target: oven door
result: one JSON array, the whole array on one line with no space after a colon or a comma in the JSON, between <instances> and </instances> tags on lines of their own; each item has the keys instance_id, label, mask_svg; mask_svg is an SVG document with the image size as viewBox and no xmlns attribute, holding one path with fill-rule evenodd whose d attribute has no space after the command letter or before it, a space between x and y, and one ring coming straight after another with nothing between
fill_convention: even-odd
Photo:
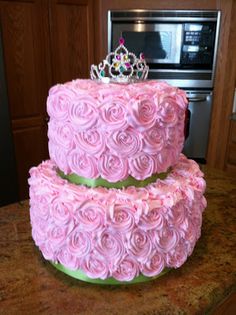
<instances>
[{"instance_id":1,"label":"oven door","mask_svg":"<svg viewBox=\"0 0 236 315\"><path fill-rule=\"evenodd\" d=\"M186 132L188 136L185 143L183 152L188 158L192 158L200 162L206 162L208 144L208 140L210 124L211 115L212 99L212 90L204 91L191 91L186 91L189 102L190 118L189 125L188 123L189 128Z\"/></svg>"},{"instance_id":2,"label":"oven door","mask_svg":"<svg viewBox=\"0 0 236 315\"><path fill-rule=\"evenodd\" d=\"M111 42L109 46L109 52L114 50L119 42L119 38L122 37L125 39L125 45L129 51L133 52L138 56L142 53L144 53L147 63L152 64L179 64L180 62L181 49L183 29L183 24L173 23L147 23L143 21L137 21L133 22L126 23L118 22L120 23L112 22L111 38Z\"/></svg>"}]
</instances>

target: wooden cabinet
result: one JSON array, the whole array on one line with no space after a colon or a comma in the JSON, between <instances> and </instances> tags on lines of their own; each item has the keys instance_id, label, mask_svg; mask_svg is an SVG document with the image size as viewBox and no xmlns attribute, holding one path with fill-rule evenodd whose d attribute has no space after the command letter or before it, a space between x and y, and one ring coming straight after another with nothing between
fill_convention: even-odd
<instances>
[{"instance_id":1,"label":"wooden cabinet","mask_svg":"<svg viewBox=\"0 0 236 315\"><path fill-rule=\"evenodd\" d=\"M93 11L92 0L57 1L41 0L19 0L17 1L0 1L0 18L8 97L18 176L18 183L20 199L28 198L28 186L27 181L29 168L48 158L47 143L47 129L46 100L49 88L56 83L61 83L79 77L84 78L89 76L89 67L93 60L93 26L92 21Z\"/></svg>"},{"instance_id":2,"label":"wooden cabinet","mask_svg":"<svg viewBox=\"0 0 236 315\"><path fill-rule=\"evenodd\" d=\"M91 0L84 1L84 0L77 1L77 0L59 0L55 1L50 1L50 35L51 51L52 69L53 83L69 81L72 79L81 78L88 78L90 66L93 61L93 8Z\"/></svg>"},{"instance_id":3,"label":"wooden cabinet","mask_svg":"<svg viewBox=\"0 0 236 315\"><path fill-rule=\"evenodd\" d=\"M230 127L228 143L226 158L226 163L225 167L227 171L236 175L236 120L231 120L230 123ZM236 113L235 115L235 119L236 117Z\"/></svg>"}]
</instances>

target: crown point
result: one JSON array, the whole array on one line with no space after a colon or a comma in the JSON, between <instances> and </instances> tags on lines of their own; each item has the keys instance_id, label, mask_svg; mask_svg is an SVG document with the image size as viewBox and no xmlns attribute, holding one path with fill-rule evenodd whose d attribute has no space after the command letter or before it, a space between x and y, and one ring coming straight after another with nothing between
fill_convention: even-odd
<instances>
[{"instance_id":1,"label":"crown point","mask_svg":"<svg viewBox=\"0 0 236 315\"><path fill-rule=\"evenodd\" d=\"M121 37L119 40L119 44L122 45L124 45L125 41L124 38Z\"/></svg>"},{"instance_id":2,"label":"crown point","mask_svg":"<svg viewBox=\"0 0 236 315\"><path fill-rule=\"evenodd\" d=\"M141 53L140 55L140 59L143 59L141 60L145 59L145 57L144 53Z\"/></svg>"}]
</instances>

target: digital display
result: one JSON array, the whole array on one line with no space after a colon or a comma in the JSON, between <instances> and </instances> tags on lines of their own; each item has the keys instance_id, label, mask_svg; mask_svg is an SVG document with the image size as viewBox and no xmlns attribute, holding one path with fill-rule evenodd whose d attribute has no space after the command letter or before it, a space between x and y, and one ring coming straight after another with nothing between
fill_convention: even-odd
<instances>
[{"instance_id":1,"label":"digital display","mask_svg":"<svg viewBox=\"0 0 236 315\"><path fill-rule=\"evenodd\" d=\"M201 31L203 27L203 25L201 24L185 24L185 30L188 31Z\"/></svg>"},{"instance_id":2,"label":"digital display","mask_svg":"<svg viewBox=\"0 0 236 315\"><path fill-rule=\"evenodd\" d=\"M183 50L183 51L192 52L198 52L199 50L199 46L195 45L184 45Z\"/></svg>"}]
</instances>

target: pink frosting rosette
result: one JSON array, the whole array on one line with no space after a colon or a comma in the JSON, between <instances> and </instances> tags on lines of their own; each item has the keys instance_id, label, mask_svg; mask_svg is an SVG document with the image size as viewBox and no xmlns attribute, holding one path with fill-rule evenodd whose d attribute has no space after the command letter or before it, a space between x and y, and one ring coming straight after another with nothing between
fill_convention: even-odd
<instances>
[{"instance_id":1,"label":"pink frosting rosette","mask_svg":"<svg viewBox=\"0 0 236 315\"><path fill-rule=\"evenodd\" d=\"M55 262L57 259L57 254L53 248L52 247L50 243L50 242L45 241L45 242L40 245L39 247L45 259L48 260Z\"/></svg>"},{"instance_id":2,"label":"pink frosting rosette","mask_svg":"<svg viewBox=\"0 0 236 315\"><path fill-rule=\"evenodd\" d=\"M61 121L67 121L68 117L68 110L70 107L72 102L75 97L75 92L69 89L64 85L58 84L50 89L49 94L47 101L47 111L50 117Z\"/></svg>"},{"instance_id":3,"label":"pink frosting rosette","mask_svg":"<svg viewBox=\"0 0 236 315\"><path fill-rule=\"evenodd\" d=\"M143 263L147 260L152 253L153 251L152 241L150 235L144 231L138 228L134 228L131 233L130 236L127 236L128 238L127 242L128 252L136 259L140 262Z\"/></svg>"},{"instance_id":4,"label":"pink frosting rosette","mask_svg":"<svg viewBox=\"0 0 236 315\"><path fill-rule=\"evenodd\" d=\"M172 154L172 150L171 150L167 148L163 148L161 152L157 153L154 157L156 164L155 162L156 167L155 172L159 173L164 172L166 172L171 165L172 167L174 160Z\"/></svg>"},{"instance_id":5,"label":"pink frosting rosette","mask_svg":"<svg viewBox=\"0 0 236 315\"><path fill-rule=\"evenodd\" d=\"M156 236L155 238L157 249L158 247L160 251L164 253L166 253L174 249L178 243L180 238L179 234L176 229L166 226L166 228L156 232Z\"/></svg>"},{"instance_id":6,"label":"pink frosting rosette","mask_svg":"<svg viewBox=\"0 0 236 315\"><path fill-rule=\"evenodd\" d=\"M161 208L155 208L153 209L148 211L148 213L144 215L144 213L141 217L139 223L140 228L144 230L145 231L152 229L161 230L166 222L164 221L166 221L161 211Z\"/></svg>"},{"instance_id":7,"label":"pink frosting rosette","mask_svg":"<svg viewBox=\"0 0 236 315\"><path fill-rule=\"evenodd\" d=\"M70 252L69 252L67 247L63 247L59 252L57 256L58 261L63 265L68 268L72 270L78 270L80 266L80 262L77 256L74 255Z\"/></svg>"},{"instance_id":8,"label":"pink frosting rosette","mask_svg":"<svg viewBox=\"0 0 236 315\"><path fill-rule=\"evenodd\" d=\"M81 266L82 271L89 277L93 279L99 278L101 279L105 279L110 275L108 266L105 260L97 255L96 255L92 253L92 254L86 256L84 260L82 261Z\"/></svg>"},{"instance_id":9,"label":"pink frosting rosette","mask_svg":"<svg viewBox=\"0 0 236 315\"><path fill-rule=\"evenodd\" d=\"M46 220L42 220L42 219L31 214L32 235L36 245L39 246L40 246L46 242L47 236L48 223Z\"/></svg>"},{"instance_id":10,"label":"pink frosting rosette","mask_svg":"<svg viewBox=\"0 0 236 315\"><path fill-rule=\"evenodd\" d=\"M107 153L102 154L98 161L98 169L101 176L103 178L111 182L115 182L120 181L124 179L128 176L128 163L127 159L123 158L119 158L121 157L114 155L108 153L110 152L105 152Z\"/></svg>"},{"instance_id":11,"label":"pink frosting rosette","mask_svg":"<svg viewBox=\"0 0 236 315\"><path fill-rule=\"evenodd\" d=\"M67 246L68 252L77 257L84 257L91 251L92 247L92 239L90 234L84 231L82 231L77 227L71 232L67 239Z\"/></svg>"},{"instance_id":12,"label":"pink frosting rosette","mask_svg":"<svg viewBox=\"0 0 236 315\"><path fill-rule=\"evenodd\" d=\"M206 183L204 179L201 177L191 176L190 181L190 185L197 191L202 192L200 193L205 192L206 187Z\"/></svg>"},{"instance_id":13,"label":"pink frosting rosette","mask_svg":"<svg viewBox=\"0 0 236 315\"><path fill-rule=\"evenodd\" d=\"M144 131L149 128L153 127L156 121L157 115L157 99L155 95L153 97L153 93L149 93L151 94L143 94L134 96L130 101L128 105L128 107L130 111L128 115L128 123L133 127L141 131Z\"/></svg>"},{"instance_id":14,"label":"pink frosting rosette","mask_svg":"<svg viewBox=\"0 0 236 315\"><path fill-rule=\"evenodd\" d=\"M74 131L70 123L52 120L48 123L48 136L50 140L68 150L73 148L74 146L75 148L74 137Z\"/></svg>"},{"instance_id":15,"label":"pink frosting rosette","mask_svg":"<svg viewBox=\"0 0 236 315\"><path fill-rule=\"evenodd\" d=\"M126 255L120 263L116 267L112 274L112 277L119 281L131 281L136 277L139 275L139 265L136 260L128 255Z\"/></svg>"},{"instance_id":16,"label":"pink frosting rosette","mask_svg":"<svg viewBox=\"0 0 236 315\"><path fill-rule=\"evenodd\" d=\"M173 226L178 229L179 228L186 230L186 220L188 211L186 208L186 204L183 202L181 201L177 203L172 207L172 210L169 216L169 222L171 222Z\"/></svg>"},{"instance_id":17,"label":"pink frosting rosette","mask_svg":"<svg viewBox=\"0 0 236 315\"><path fill-rule=\"evenodd\" d=\"M143 137L144 144L143 146L143 150L148 153L150 154L154 154L161 151L162 149L165 145L166 140L166 136L165 129L155 124L155 126L144 132Z\"/></svg>"},{"instance_id":18,"label":"pink frosting rosette","mask_svg":"<svg viewBox=\"0 0 236 315\"><path fill-rule=\"evenodd\" d=\"M72 226L67 225L63 225L59 226L51 224L48 228L47 231L47 240L51 243L52 249L53 247L56 251L57 250L65 244L67 236L71 232Z\"/></svg>"},{"instance_id":19,"label":"pink frosting rosette","mask_svg":"<svg viewBox=\"0 0 236 315\"><path fill-rule=\"evenodd\" d=\"M165 125L172 126L174 126L178 121L178 114L179 108L176 104L175 98L167 96L164 96L160 98L160 103L159 103L157 116L160 122L161 123Z\"/></svg>"},{"instance_id":20,"label":"pink frosting rosette","mask_svg":"<svg viewBox=\"0 0 236 315\"><path fill-rule=\"evenodd\" d=\"M97 129L93 129L85 131L81 132L78 132L75 136L76 142L79 148L88 154L97 156L96 155L100 156L103 152L105 148L105 138L103 134Z\"/></svg>"},{"instance_id":21,"label":"pink frosting rosette","mask_svg":"<svg viewBox=\"0 0 236 315\"><path fill-rule=\"evenodd\" d=\"M168 267L175 268L179 268L187 259L187 252L186 245L184 241L180 242L179 243L172 251L171 251L166 254L166 262Z\"/></svg>"},{"instance_id":22,"label":"pink frosting rosette","mask_svg":"<svg viewBox=\"0 0 236 315\"><path fill-rule=\"evenodd\" d=\"M87 130L91 128L96 124L98 117L98 112L94 104L96 104L96 100L91 96L84 94L78 93L71 104L70 105L68 113L69 115L70 120L75 130L80 131Z\"/></svg>"},{"instance_id":23,"label":"pink frosting rosette","mask_svg":"<svg viewBox=\"0 0 236 315\"><path fill-rule=\"evenodd\" d=\"M125 106L125 101L120 98L109 98L99 107L100 113L100 118L102 121L102 128L106 129L110 131L119 130L124 130L128 125L126 115L127 117L127 110Z\"/></svg>"},{"instance_id":24,"label":"pink frosting rosette","mask_svg":"<svg viewBox=\"0 0 236 315\"><path fill-rule=\"evenodd\" d=\"M140 151L141 151L142 147L142 143L141 134L131 127L130 127L125 130L116 131L108 134L107 139L107 146L110 150L113 153L122 157L131 157Z\"/></svg>"},{"instance_id":25,"label":"pink frosting rosette","mask_svg":"<svg viewBox=\"0 0 236 315\"><path fill-rule=\"evenodd\" d=\"M114 266L120 262L124 256L125 250L122 240L121 235L119 232L114 232L114 231L107 229L102 230L104 231L99 232L97 236L97 240L95 246L95 251L96 255L97 253L107 261L109 261L109 263L110 267Z\"/></svg>"},{"instance_id":26,"label":"pink frosting rosette","mask_svg":"<svg viewBox=\"0 0 236 315\"><path fill-rule=\"evenodd\" d=\"M166 144L176 148L179 152L179 154L182 150L184 143L184 133L183 128L184 130L184 126L181 122L181 124L177 124L176 126L167 128L166 131L166 136L167 134L166 140Z\"/></svg>"},{"instance_id":27,"label":"pink frosting rosette","mask_svg":"<svg viewBox=\"0 0 236 315\"><path fill-rule=\"evenodd\" d=\"M65 225L69 224L72 220L73 222L73 213L75 209L74 204L74 202L67 199L68 200L65 200L62 198L55 197L52 201L51 203L50 212L51 218L58 226Z\"/></svg>"},{"instance_id":28,"label":"pink frosting rosette","mask_svg":"<svg viewBox=\"0 0 236 315\"><path fill-rule=\"evenodd\" d=\"M178 89L177 88L177 92L175 98L176 96L176 101L178 105L181 109L186 110L188 102L187 98L186 93L184 90Z\"/></svg>"},{"instance_id":29,"label":"pink frosting rosette","mask_svg":"<svg viewBox=\"0 0 236 315\"><path fill-rule=\"evenodd\" d=\"M155 163L154 159L151 155L141 152L137 154L134 157L129 159L130 174L135 178L139 180L142 180L148 177L152 176L152 175L154 172L155 167Z\"/></svg>"},{"instance_id":30,"label":"pink frosting rosette","mask_svg":"<svg viewBox=\"0 0 236 315\"><path fill-rule=\"evenodd\" d=\"M49 217L50 213L50 209L48 206L51 202L53 197L52 196L51 194L35 194L34 197L32 193L31 196L32 200L34 200L34 204L31 203L31 209L32 209L31 213L43 220L47 220Z\"/></svg>"},{"instance_id":31,"label":"pink frosting rosette","mask_svg":"<svg viewBox=\"0 0 236 315\"><path fill-rule=\"evenodd\" d=\"M68 156L68 163L70 170L78 175L88 178L96 178L98 177L97 162L96 158L91 155L87 154L76 149L76 150L71 151Z\"/></svg>"},{"instance_id":32,"label":"pink frosting rosette","mask_svg":"<svg viewBox=\"0 0 236 315\"><path fill-rule=\"evenodd\" d=\"M57 145L53 142L49 140L48 147L49 151L49 155L50 157L55 163L58 167L61 170L66 174L70 173L71 171L68 164L67 157L67 151Z\"/></svg>"},{"instance_id":33,"label":"pink frosting rosette","mask_svg":"<svg viewBox=\"0 0 236 315\"><path fill-rule=\"evenodd\" d=\"M195 244L196 241L198 237L197 236L197 230L193 223L189 219L188 224L187 229L186 229L184 237L185 237L185 240L191 244Z\"/></svg>"},{"instance_id":34,"label":"pink frosting rosette","mask_svg":"<svg viewBox=\"0 0 236 315\"><path fill-rule=\"evenodd\" d=\"M98 203L88 199L78 207L75 213L75 219L78 223L79 229L85 231L89 232L96 231L103 228L105 221L104 217L105 209L100 205Z\"/></svg>"},{"instance_id":35,"label":"pink frosting rosette","mask_svg":"<svg viewBox=\"0 0 236 315\"><path fill-rule=\"evenodd\" d=\"M141 265L141 270L142 274L148 277L151 277L156 276L162 272L165 266L165 262L163 254L156 252L155 252L149 260L148 258L148 261Z\"/></svg>"},{"instance_id":36,"label":"pink frosting rosette","mask_svg":"<svg viewBox=\"0 0 236 315\"><path fill-rule=\"evenodd\" d=\"M115 204L111 206L110 207L108 215L108 222L110 223L111 227L115 230L123 232L123 233L131 231L134 228L135 224L135 211L134 207L126 205L127 204Z\"/></svg>"}]
</instances>

